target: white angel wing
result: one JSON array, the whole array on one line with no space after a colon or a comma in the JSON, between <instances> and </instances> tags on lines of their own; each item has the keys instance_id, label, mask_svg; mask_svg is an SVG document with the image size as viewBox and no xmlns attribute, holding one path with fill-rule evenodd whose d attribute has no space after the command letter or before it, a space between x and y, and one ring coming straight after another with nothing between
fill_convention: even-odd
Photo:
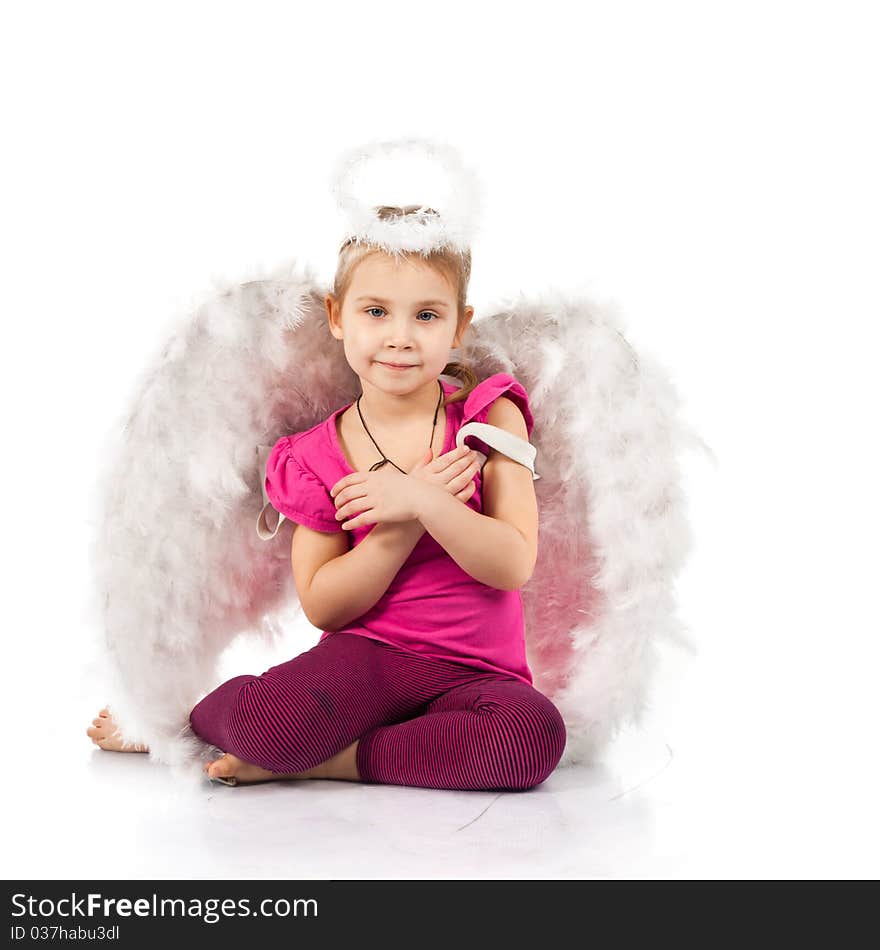
<instances>
[{"instance_id":1,"label":"white angel wing","mask_svg":"<svg viewBox=\"0 0 880 950\"><path fill-rule=\"evenodd\" d=\"M95 619L104 634L117 690L111 707L125 739L149 743L153 757L173 765L191 765L207 748L189 727L188 714L203 693L217 685L217 658L238 634L249 630L273 639L283 634L279 617L298 603L290 566L290 544L275 538L283 521L268 503L264 483L267 453L280 436L312 427L358 394L358 382L327 328L323 287L293 264L264 280L226 286L210 296L171 338L133 396L131 410L108 452L96 490L97 528L92 547ZM609 313L588 302L549 294L537 300L517 300L474 324L470 359L480 377L508 371L525 385L535 417L534 446L488 425L476 435L530 467L536 480L540 526L538 564L523 593L529 659L537 687L556 703L567 723L568 737L563 763L591 758L626 716L638 716L654 661L653 645L658 635L681 639L681 626L674 614L672 583L690 545L675 453L688 434L678 420L676 395L660 369L634 354Z\"/></svg>"},{"instance_id":2,"label":"white angel wing","mask_svg":"<svg viewBox=\"0 0 880 950\"><path fill-rule=\"evenodd\" d=\"M292 264L268 279L216 288L192 314L187 314L135 389L128 412L108 442L93 501L95 527L91 551L94 585L90 610L106 642L113 696L111 708L125 740L147 742L156 760L185 766L208 749L189 727L188 714L202 694L218 685L217 659L241 631L260 633L270 641L283 634L277 615L299 606L290 566L290 542L263 543L254 530L265 467L265 452L281 435L313 427L339 405L356 397L358 381L327 328L323 291L309 273Z\"/></svg>"},{"instance_id":3,"label":"white angel wing","mask_svg":"<svg viewBox=\"0 0 880 950\"><path fill-rule=\"evenodd\" d=\"M684 446L708 448L678 417L679 399L661 367L636 354L622 333L613 308L555 292L531 299L522 296L491 309L491 315L473 322L473 342L468 357L479 377L507 371L525 386L535 422L532 438L542 479L535 484L539 511L539 552L534 574L523 590L527 652L536 687L555 702L567 725L567 745L560 765L594 759L625 719L640 720L647 686L656 661L655 644L660 636L689 646L674 610L673 583L691 547L677 456Z\"/></svg>"}]
</instances>

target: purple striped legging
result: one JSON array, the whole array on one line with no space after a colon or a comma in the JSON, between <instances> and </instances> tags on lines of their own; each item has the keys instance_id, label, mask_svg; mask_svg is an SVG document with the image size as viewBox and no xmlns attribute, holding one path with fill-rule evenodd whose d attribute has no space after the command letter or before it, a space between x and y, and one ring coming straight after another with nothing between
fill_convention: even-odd
<instances>
[{"instance_id":1,"label":"purple striped legging","mask_svg":"<svg viewBox=\"0 0 880 950\"><path fill-rule=\"evenodd\" d=\"M325 761L358 740L355 765L362 782L446 789L481 790L526 790L543 782L557 766L566 744L565 724L558 710L548 698L528 684L512 676L483 671L454 661L432 659L358 634L335 632L304 653L261 674L235 676L204 697L193 709L189 719L195 734L222 750L277 774L303 772Z\"/></svg>"}]
</instances>

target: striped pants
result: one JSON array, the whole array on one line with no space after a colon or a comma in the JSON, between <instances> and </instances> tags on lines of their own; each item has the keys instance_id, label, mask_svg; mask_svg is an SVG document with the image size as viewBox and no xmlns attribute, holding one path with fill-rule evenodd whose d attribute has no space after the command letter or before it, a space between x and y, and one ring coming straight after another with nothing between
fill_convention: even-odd
<instances>
[{"instance_id":1,"label":"striped pants","mask_svg":"<svg viewBox=\"0 0 880 950\"><path fill-rule=\"evenodd\" d=\"M551 700L528 684L511 676L484 671L452 661L432 659L358 634L335 632L306 652L261 674L235 676L204 697L191 711L190 722L194 733L223 751L275 773L303 772L325 761L358 740L356 767L362 782L462 790L525 790L540 784L554 771L564 751L566 735L563 719Z\"/></svg>"}]
</instances>

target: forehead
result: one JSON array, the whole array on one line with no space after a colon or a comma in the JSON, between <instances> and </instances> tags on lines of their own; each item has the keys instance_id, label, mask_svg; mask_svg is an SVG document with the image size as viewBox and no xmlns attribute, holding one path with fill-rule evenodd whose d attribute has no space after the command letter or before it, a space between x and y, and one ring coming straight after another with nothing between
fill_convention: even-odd
<instances>
[{"instance_id":1,"label":"forehead","mask_svg":"<svg viewBox=\"0 0 880 950\"><path fill-rule=\"evenodd\" d=\"M453 292L444 274L417 256L408 256L399 258L377 253L364 258L356 265L349 288L349 294L353 297L360 294L377 293L387 297L397 294L404 298L414 294L451 299Z\"/></svg>"}]
</instances>

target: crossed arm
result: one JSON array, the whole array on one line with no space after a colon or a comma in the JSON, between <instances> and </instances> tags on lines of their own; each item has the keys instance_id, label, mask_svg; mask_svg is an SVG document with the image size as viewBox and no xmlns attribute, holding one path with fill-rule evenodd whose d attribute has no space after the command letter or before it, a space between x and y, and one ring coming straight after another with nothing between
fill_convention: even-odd
<instances>
[{"instance_id":1,"label":"crossed arm","mask_svg":"<svg viewBox=\"0 0 880 950\"><path fill-rule=\"evenodd\" d=\"M420 518L423 526L467 574L485 584L503 590L520 589L532 575L537 556L538 514L532 474L526 467L492 448L482 470L483 513L479 513L443 490L433 493ZM487 422L528 440L526 424L521 412L511 400L500 396L490 407Z\"/></svg>"},{"instance_id":2,"label":"crossed arm","mask_svg":"<svg viewBox=\"0 0 880 950\"><path fill-rule=\"evenodd\" d=\"M537 557L538 514L531 472L524 466L492 448L482 469L483 513L477 512L441 488L431 495L418 521L377 524L356 547L323 563L311 578L301 563L299 570L295 528L292 561L301 601L312 625L328 630L337 629L369 610L381 598L424 532L428 531L466 573L483 583L501 590L517 590L530 579ZM523 415L512 401L501 396L491 405L486 421L526 440L528 435ZM338 543L338 535L327 535L326 544Z\"/></svg>"}]
</instances>

